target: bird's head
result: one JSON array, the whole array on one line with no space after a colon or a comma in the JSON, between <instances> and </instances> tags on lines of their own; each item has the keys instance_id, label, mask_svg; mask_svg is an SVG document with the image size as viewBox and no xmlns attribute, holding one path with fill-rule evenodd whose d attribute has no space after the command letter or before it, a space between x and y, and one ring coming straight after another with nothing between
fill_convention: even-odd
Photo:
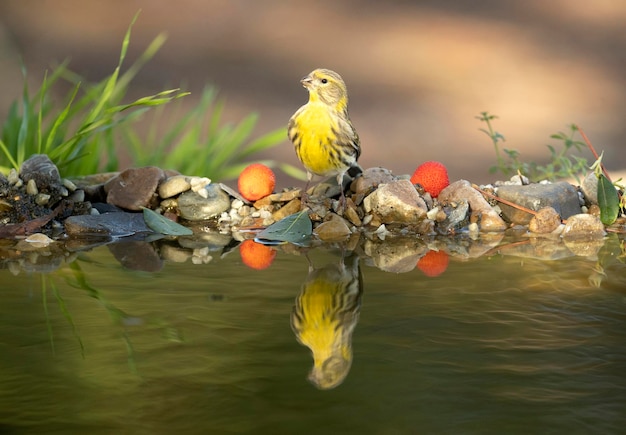
<instances>
[{"instance_id":1,"label":"bird's head","mask_svg":"<svg viewBox=\"0 0 626 435\"><path fill-rule=\"evenodd\" d=\"M341 76L332 70L324 69L316 69L301 80L302 85L309 91L309 102L315 102L319 101L331 106L340 111L346 111L348 102L348 95L346 86Z\"/></svg>"}]
</instances>

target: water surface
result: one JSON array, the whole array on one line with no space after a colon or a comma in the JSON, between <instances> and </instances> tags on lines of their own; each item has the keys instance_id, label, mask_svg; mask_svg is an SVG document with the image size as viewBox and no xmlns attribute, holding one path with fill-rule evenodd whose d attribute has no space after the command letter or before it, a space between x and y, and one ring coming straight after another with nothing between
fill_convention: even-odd
<instances>
[{"instance_id":1,"label":"water surface","mask_svg":"<svg viewBox=\"0 0 626 435\"><path fill-rule=\"evenodd\" d=\"M596 256L543 260L498 254L462 259L453 256L444 273L430 278L417 268L403 273L386 272L374 266L375 261L364 257L359 260L361 278L350 266L353 256L344 261L352 285L360 284L359 305L333 327L344 333L342 351L349 360L344 378L331 390L307 380L314 362L311 351L297 337L291 325L295 299L307 289L324 289L339 279L341 253L319 248L309 251L313 272L306 257L281 248L269 269L255 270L245 267L236 249L225 255L215 251L207 264L165 262L160 270L153 272L131 270L120 265L107 247L99 247L48 273L0 270L0 433L271 433L275 434L552 433L623 433L626 423L626 272L618 250ZM332 346L320 333L312 338L320 356ZM324 296L308 294L303 300L322 309ZM599 262L603 255L612 261Z\"/></svg>"}]
</instances>

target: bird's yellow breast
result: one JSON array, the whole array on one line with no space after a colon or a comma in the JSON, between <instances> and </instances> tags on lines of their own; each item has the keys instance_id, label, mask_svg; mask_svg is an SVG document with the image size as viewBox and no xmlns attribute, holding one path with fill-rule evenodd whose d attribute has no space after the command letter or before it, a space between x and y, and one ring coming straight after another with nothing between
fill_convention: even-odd
<instances>
[{"instance_id":1,"label":"bird's yellow breast","mask_svg":"<svg viewBox=\"0 0 626 435\"><path fill-rule=\"evenodd\" d=\"M297 154L302 163L309 171L322 176L329 176L339 173L343 165L332 145L337 141L337 132L338 126L337 117L328 106L322 103L311 102L301 108L294 118L293 132L289 132L291 136L298 135L294 142Z\"/></svg>"}]
</instances>

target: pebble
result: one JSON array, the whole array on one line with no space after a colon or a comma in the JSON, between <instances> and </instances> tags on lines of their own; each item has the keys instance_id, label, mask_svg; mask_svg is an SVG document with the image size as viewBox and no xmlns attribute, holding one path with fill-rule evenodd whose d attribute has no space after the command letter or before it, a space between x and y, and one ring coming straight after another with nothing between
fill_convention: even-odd
<instances>
[{"instance_id":1,"label":"pebble","mask_svg":"<svg viewBox=\"0 0 626 435\"><path fill-rule=\"evenodd\" d=\"M532 217L529 223L528 228L530 232L535 233L544 234L551 233L557 229L561 223L561 218L554 208L550 207L544 207L538 211L536 215Z\"/></svg>"},{"instance_id":2,"label":"pebble","mask_svg":"<svg viewBox=\"0 0 626 435\"><path fill-rule=\"evenodd\" d=\"M288 203L272 214L273 221L278 221L288 216L297 212L301 210L301 201L299 198L295 198L288 202Z\"/></svg>"},{"instance_id":3,"label":"pebble","mask_svg":"<svg viewBox=\"0 0 626 435\"><path fill-rule=\"evenodd\" d=\"M204 177L190 177L189 180L191 190L206 199L209 196L209 192L207 190L208 186L211 185L211 179Z\"/></svg>"},{"instance_id":4,"label":"pebble","mask_svg":"<svg viewBox=\"0 0 626 435\"><path fill-rule=\"evenodd\" d=\"M207 195L207 199L192 191L185 192L178 197L178 207L180 216L187 220L194 221L205 220L219 215L223 212L229 210L231 203L229 195L221 189L219 185L215 184L211 184L205 188Z\"/></svg>"},{"instance_id":5,"label":"pebble","mask_svg":"<svg viewBox=\"0 0 626 435\"><path fill-rule=\"evenodd\" d=\"M46 185L56 186L61 184L61 178L58 169L46 154L34 154L25 161L22 164L20 168L20 178L27 183L30 179L44 180Z\"/></svg>"},{"instance_id":6,"label":"pebble","mask_svg":"<svg viewBox=\"0 0 626 435\"><path fill-rule=\"evenodd\" d=\"M36 183L34 179L29 179L26 185L26 193L32 196L37 195L39 192Z\"/></svg>"},{"instance_id":7,"label":"pebble","mask_svg":"<svg viewBox=\"0 0 626 435\"><path fill-rule=\"evenodd\" d=\"M382 184L372 193L365 198L363 202L364 208L366 212L377 216L382 223L395 223L416 224L420 221L426 218L427 208L426 204L418 194L414 186L407 180L398 180L386 184Z\"/></svg>"},{"instance_id":8,"label":"pebble","mask_svg":"<svg viewBox=\"0 0 626 435\"><path fill-rule=\"evenodd\" d=\"M385 168L379 167L372 168L369 168L364 170L360 177L356 178L351 185L351 190L357 194L363 194L367 195L380 185L390 183L396 180L391 171Z\"/></svg>"},{"instance_id":9,"label":"pebble","mask_svg":"<svg viewBox=\"0 0 626 435\"><path fill-rule=\"evenodd\" d=\"M191 189L191 184L188 177L181 175L176 175L168 178L159 184L158 191L159 196L164 199L170 198L180 194Z\"/></svg>"},{"instance_id":10,"label":"pebble","mask_svg":"<svg viewBox=\"0 0 626 435\"><path fill-rule=\"evenodd\" d=\"M565 239L601 239L607 234L599 217L597 216L586 214L579 214L568 217L561 236Z\"/></svg>"},{"instance_id":11,"label":"pebble","mask_svg":"<svg viewBox=\"0 0 626 435\"><path fill-rule=\"evenodd\" d=\"M593 205L598 204L597 194L598 188L598 178L594 172L589 172L583 180L581 184L581 188L587 201Z\"/></svg>"},{"instance_id":12,"label":"pebble","mask_svg":"<svg viewBox=\"0 0 626 435\"><path fill-rule=\"evenodd\" d=\"M318 225L315 229L314 232L321 241L343 241L348 239L351 235L351 231L347 222L345 219L334 213L329 213L327 220Z\"/></svg>"}]
</instances>

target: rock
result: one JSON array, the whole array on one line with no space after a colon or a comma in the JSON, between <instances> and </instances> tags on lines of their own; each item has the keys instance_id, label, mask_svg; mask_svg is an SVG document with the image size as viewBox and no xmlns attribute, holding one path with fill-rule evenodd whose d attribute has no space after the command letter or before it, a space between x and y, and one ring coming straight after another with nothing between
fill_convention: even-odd
<instances>
[{"instance_id":1,"label":"rock","mask_svg":"<svg viewBox=\"0 0 626 435\"><path fill-rule=\"evenodd\" d=\"M550 207L545 207L540 209L535 216L533 216L529 223L529 231L534 233L538 233L545 234L553 232L561 223L561 219L559 215L554 208Z\"/></svg>"},{"instance_id":2,"label":"rock","mask_svg":"<svg viewBox=\"0 0 626 435\"><path fill-rule=\"evenodd\" d=\"M144 207L153 208L156 202L156 191L159 184L165 179L165 175L162 169L151 166L140 168L132 168L124 171L104 184L104 190L107 195L106 202L117 206L127 210L138 211Z\"/></svg>"},{"instance_id":3,"label":"rock","mask_svg":"<svg viewBox=\"0 0 626 435\"><path fill-rule=\"evenodd\" d=\"M178 205L180 216L187 220L194 221L205 220L219 215L223 212L229 210L231 204L229 195L221 189L219 185L215 184L211 184L206 187L207 197L205 198L192 191L183 192L178 199Z\"/></svg>"},{"instance_id":4,"label":"rock","mask_svg":"<svg viewBox=\"0 0 626 435\"><path fill-rule=\"evenodd\" d=\"M507 228L506 224L479 192L475 190L467 180L458 180L445 188L441 191L438 197L439 202L443 204L450 203L460 203L467 200L473 214L480 216L480 230L484 232L499 231L503 231Z\"/></svg>"},{"instance_id":5,"label":"rock","mask_svg":"<svg viewBox=\"0 0 626 435\"><path fill-rule=\"evenodd\" d=\"M522 186L517 186L513 185L501 186L497 188L497 195L502 198L529 209L536 211L544 207L552 207L564 219L576 214L582 213L577 190L570 184L566 182L557 182L559 183L543 184L538 183ZM507 220L513 223L526 225L530 222L532 215L523 211L514 208L505 204L500 204L503 216Z\"/></svg>"},{"instance_id":6,"label":"rock","mask_svg":"<svg viewBox=\"0 0 626 435\"><path fill-rule=\"evenodd\" d=\"M35 154L22 163L20 170L20 178L25 182L34 179L39 187L51 185L61 185L61 178L58 169L46 154Z\"/></svg>"},{"instance_id":7,"label":"rock","mask_svg":"<svg viewBox=\"0 0 626 435\"><path fill-rule=\"evenodd\" d=\"M563 239L567 240L582 239L602 239L607 234L599 217L587 214L579 214L568 217L562 235Z\"/></svg>"},{"instance_id":8,"label":"rock","mask_svg":"<svg viewBox=\"0 0 626 435\"><path fill-rule=\"evenodd\" d=\"M363 171L362 175L354 180L351 186L351 190L358 194L368 194L381 184L387 184L397 180L390 170L380 167L375 167L373 168L369 168Z\"/></svg>"},{"instance_id":9,"label":"rock","mask_svg":"<svg viewBox=\"0 0 626 435\"><path fill-rule=\"evenodd\" d=\"M381 223L396 223L417 224L422 220L426 218L427 208L425 202L420 197L411 182L407 180L398 180L386 184L382 184L372 193L365 198L363 202L364 206L366 212L377 216Z\"/></svg>"},{"instance_id":10,"label":"rock","mask_svg":"<svg viewBox=\"0 0 626 435\"><path fill-rule=\"evenodd\" d=\"M293 199L281 208L272 214L272 218L274 221L278 221L290 215L300 211L301 207L301 202L299 198Z\"/></svg>"},{"instance_id":11,"label":"rock","mask_svg":"<svg viewBox=\"0 0 626 435\"><path fill-rule=\"evenodd\" d=\"M315 228L314 232L321 241L345 241L351 234L350 228L346 220L334 213L330 213L328 220L320 224Z\"/></svg>"},{"instance_id":12,"label":"rock","mask_svg":"<svg viewBox=\"0 0 626 435\"><path fill-rule=\"evenodd\" d=\"M173 197L182 193L190 189L191 188L191 184L187 176L180 175L176 175L166 179L159 185L158 189L158 193L160 197L164 199Z\"/></svg>"},{"instance_id":13,"label":"rock","mask_svg":"<svg viewBox=\"0 0 626 435\"><path fill-rule=\"evenodd\" d=\"M358 227L362 226L362 221L359 215L355 205L353 201L349 198L347 198L346 203L346 208L344 212L344 217L350 221L354 225Z\"/></svg>"},{"instance_id":14,"label":"rock","mask_svg":"<svg viewBox=\"0 0 626 435\"><path fill-rule=\"evenodd\" d=\"M204 177L199 177L195 176L188 179L190 184L191 190L204 198L208 198L207 188L211 183L211 179Z\"/></svg>"},{"instance_id":15,"label":"rock","mask_svg":"<svg viewBox=\"0 0 626 435\"><path fill-rule=\"evenodd\" d=\"M134 213L114 212L95 215L70 216L65 221L65 230L67 235L71 237L87 237L91 236L106 237L125 237L141 233L154 233L145 223L142 213Z\"/></svg>"},{"instance_id":16,"label":"rock","mask_svg":"<svg viewBox=\"0 0 626 435\"><path fill-rule=\"evenodd\" d=\"M583 180L581 184L582 190L586 199L589 204L598 204L597 194L598 186L598 178L594 172L590 172Z\"/></svg>"}]
</instances>

